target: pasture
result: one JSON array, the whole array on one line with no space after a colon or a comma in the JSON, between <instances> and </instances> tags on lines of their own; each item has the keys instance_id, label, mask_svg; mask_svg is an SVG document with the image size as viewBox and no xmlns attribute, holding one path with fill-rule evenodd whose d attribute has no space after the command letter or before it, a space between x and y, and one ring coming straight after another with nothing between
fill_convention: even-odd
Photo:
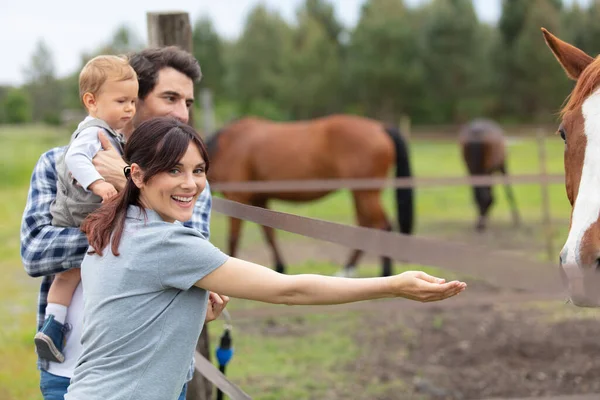
<instances>
[{"instance_id":1,"label":"pasture","mask_svg":"<svg viewBox=\"0 0 600 400\"><path fill-rule=\"evenodd\" d=\"M256 399L353 398L386 399L400 398L429 399L442 392L447 398L477 399L485 397L600 392L600 362L591 356L598 348L598 312L561 304L532 302L489 304L449 300L447 306L414 305L402 300L390 300L344 307L314 308L272 306L233 299L229 308L233 318L234 356L227 369L227 376ZM3 166L0 170L0 240L0 266L5 275L0 282L0 399L40 399L33 341L38 286L41 280L27 277L22 267L19 255L19 228L32 168L41 153L52 146L66 144L70 134L67 130L35 126L21 127L1 126L0 131L0 154ZM492 208L487 232L477 235L473 229L476 213L468 186L416 189L416 235L443 238L512 250L536 257L545 258L540 189L538 185L515 185L514 191L524 224L516 229L511 226L509 210L501 188L494 188L496 202ZM277 231L291 273L333 273L348 254L346 249ZM412 172L418 177L463 176L465 172L455 140L420 140L415 136L410 145ZM348 224L353 224L352 203L347 192L341 191L320 201L303 205L274 202L272 209ZM536 139L520 137L510 141L508 164L509 174L537 173L539 169ZM562 185L551 185L549 191L554 230L554 247L557 254L566 236L570 208ZM260 231L254 224L246 223L242 233L240 256L256 262L272 265ZM562 173L563 142L550 134L546 143L549 173ZM228 220L215 212L211 222L212 242L224 249ZM378 275L377 261L367 257L359 265L360 276ZM499 290L487 283L466 281L471 285L467 290L483 295ZM395 264L395 270L419 268L450 278L450 274L434 267ZM222 321L216 321L209 326L213 348L221 332ZM385 207L393 220L392 193L388 190L384 195Z\"/></svg>"}]
</instances>

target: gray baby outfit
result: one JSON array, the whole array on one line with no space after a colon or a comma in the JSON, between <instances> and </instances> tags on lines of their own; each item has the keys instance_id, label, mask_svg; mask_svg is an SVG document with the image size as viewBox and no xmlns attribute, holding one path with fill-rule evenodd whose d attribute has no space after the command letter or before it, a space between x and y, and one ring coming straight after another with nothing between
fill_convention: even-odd
<instances>
[{"instance_id":1,"label":"gray baby outfit","mask_svg":"<svg viewBox=\"0 0 600 400\"><path fill-rule=\"evenodd\" d=\"M101 148L98 136L99 127L105 131L114 148L122 155L124 143L122 135L114 131L103 120L88 117L78 125L77 129L72 135L68 148L59 158L56 165L58 176L56 200L51 205L50 210L53 218L52 225L67 227L78 227L88 214L96 210L100 205L102 198L88 190L89 185L102 177L93 166L92 159Z\"/></svg>"}]
</instances>

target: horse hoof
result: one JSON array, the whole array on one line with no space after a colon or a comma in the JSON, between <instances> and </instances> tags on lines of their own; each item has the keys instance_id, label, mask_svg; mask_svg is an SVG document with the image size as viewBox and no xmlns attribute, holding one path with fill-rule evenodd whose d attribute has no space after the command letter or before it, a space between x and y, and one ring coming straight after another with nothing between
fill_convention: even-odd
<instances>
[{"instance_id":1,"label":"horse hoof","mask_svg":"<svg viewBox=\"0 0 600 400\"><path fill-rule=\"evenodd\" d=\"M346 267L342 269L341 269L334 274L334 276L341 277L353 278L357 276L356 267Z\"/></svg>"},{"instance_id":2,"label":"horse hoof","mask_svg":"<svg viewBox=\"0 0 600 400\"><path fill-rule=\"evenodd\" d=\"M485 231L486 227L486 226L485 222L481 221L480 221L476 224L475 229L478 233Z\"/></svg>"},{"instance_id":3,"label":"horse hoof","mask_svg":"<svg viewBox=\"0 0 600 400\"><path fill-rule=\"evenodd\" d=\"M277 263L275 268L276 272L281 273L285 273L285 265L280 263Z\"/></svg>"}]
</instances>

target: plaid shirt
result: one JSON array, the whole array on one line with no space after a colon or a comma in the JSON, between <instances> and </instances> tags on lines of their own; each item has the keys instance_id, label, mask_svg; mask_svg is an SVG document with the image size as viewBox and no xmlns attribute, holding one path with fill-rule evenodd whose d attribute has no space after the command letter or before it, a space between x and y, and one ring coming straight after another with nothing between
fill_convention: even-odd
<instances>
[{"instance_id":1,"label":"plaid shirt","mask_svg":"<svg viewBox=\"0 0 600 400\"><path fill-rule=\"evenodd\" d=\"M20 234L21 246L21 257L27 274L33 277L43 277L38 298L37 322L39 331L44 321L47 302L47 295L55 274L80 266L89 245L85 236L77 227L56 227L51 225L52 219L50 207L56 196L58 179L56 167L56 162L68 147L58 147L50 150L41 155L33 171L25 209L23 215ZM184 223L185 226L198 229L208 240L209 236L210 212L212 203L208 181L206 188L198 198L191 220ZM38 360L38 366L44 369L48 368L42 360Z\"/></svg>"}]
</instances>

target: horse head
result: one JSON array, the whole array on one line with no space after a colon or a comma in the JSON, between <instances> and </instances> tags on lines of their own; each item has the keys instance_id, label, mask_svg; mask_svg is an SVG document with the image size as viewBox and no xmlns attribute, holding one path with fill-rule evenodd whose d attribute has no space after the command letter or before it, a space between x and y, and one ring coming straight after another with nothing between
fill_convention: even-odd
<instances>
[{"instance_id":1,"label":"horse head","mask_svg":"<svg viewBox=\"0 0 600 400\"><path fill-rule=\"evenodd\" d=\"M558 132L565 143L564 153L565 186L567 196L572 208L571 212L569 233L565 244L560 253L560 266L561 274L572 302L579 306L600 306L600 287L598 278L600 270L600 82L600 58L593 58L578 48L559 39L546 30L542 28L543 34L547 44L569 78L577 82L561 112L562 119Z\"/></svg>"}]
</instances>

